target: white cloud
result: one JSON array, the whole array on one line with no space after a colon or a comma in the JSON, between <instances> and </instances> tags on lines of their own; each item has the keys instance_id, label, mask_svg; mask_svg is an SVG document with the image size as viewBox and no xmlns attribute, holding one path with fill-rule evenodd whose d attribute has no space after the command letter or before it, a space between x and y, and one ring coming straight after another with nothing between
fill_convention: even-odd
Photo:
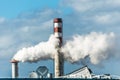
<instances>
[{"instance_id":1,"label":"white cloud","mask_svg":"<svg viewBox=\"0 0 120 80\"><path fill-rule=\"evenodd\" d=\"M95 18L96 22L104 24L106 24L110 22L111 22L112 18L111 19L111 15L103 15L101 16L96 16Z\"/></svg>"},{"instance_id":2,"label":"white cloud","mask_svg":"<svg viewBox=\"0 0 120 80\"><path fill-rule=\"evenodd\" d=\"M8 35L2 35L4 36L0 36L0 48L6 48L11 46L12 44L13 42L14 44L14 40L12 36Z\"/></svg>"},{"instance_id":3,"label":"white cloud","mask_svg":"<svg viewBox=\"0 0 120 80\"><path fill-rule=\"evenodd\" d=\"M53 20L48 20L50 21L46 21L45 23L42 23L41 27L42 25L44 29L52 28L53 26Z\"/></svg>"},{"instance_id":4,"label":"white cloud","mask_svg":"<svg viewBox=\"0 0 120 80\"><path fill-rule=\"evenodd\" d=\"M120 1L118 0L75 0L77 1L73 0L63 0L63 2L61 3L65 4L70 7L79 12L88 12L96 10L99 11L108 11L112 9L113 9L117 10L115 9L119 10L120 5Z\"/></svg>"},{"instance_id":5,"label":"white cloud","mask_svg":"<svg viewBox=\"0 0 120 80\"><path fill-rule=\"evenodd\" d=\"M5 20L5 18L1 17L0 18L0 23L3 23Z\"/></svg>"},{"instance_id":6,"label":"white cloud","mask_svg":"<svg viewBox=\"0 0 120 80\"><path fill-rule=\"evenodd\" d=\"M28 32L30 27L28 26L24 26L26 27L22 27L21 30L23 32Z\"/></svg>"},{"instance_id":7,"label":"white cloud","mask_svg":"<svg viewBox=\"0 0 120 80\"><path fill-rule=\"evenodd\" d=\"M106 24L112 26L110 25L116 26L114 25L119 25L120 17L119 18L120 12L113 12L109 13L110 14L106 13L101 15L95 15L93 19L94 19L94 21L98 24Z\"/></svg>"},{"instance_id":8,"label":"white cloud","mask_svg":"<svg viewBox=\"0 0 120 80\"><path fill-rule=\"evenodd\" d=\"M119 33L119 29L120 23L119 25L120 17L120 9L119 11L120 5L120 1L118 0L62 0L61 5L72 9L72 13L66 16L65 17L66 23L65 21L65 26L69 26L72 30L73 31L69 33L75 34L73 33L79 33L83 34L87 32L87 33L92 31L109 32L114 32L118 34ZM72 28L73 27L75 28ZM74 32L75 31L77 32Z\"/></svg>"}]
</instances>

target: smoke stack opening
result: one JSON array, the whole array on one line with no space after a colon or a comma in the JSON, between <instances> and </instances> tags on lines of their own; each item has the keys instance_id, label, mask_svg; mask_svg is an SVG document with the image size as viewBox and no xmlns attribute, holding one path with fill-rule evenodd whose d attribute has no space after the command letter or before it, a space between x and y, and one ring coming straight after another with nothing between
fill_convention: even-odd
<instances>
[{"instance_id":1,"label":"smoke stack opening","mask_svg":"<svg viewBox=\"0 0 120 80\"><path fill-rule=\"evenodd\" d=\"M62 24L62 18L55 18L54 20L54 24L55 23L61 22Z\"/></svg>"}]
</instances>

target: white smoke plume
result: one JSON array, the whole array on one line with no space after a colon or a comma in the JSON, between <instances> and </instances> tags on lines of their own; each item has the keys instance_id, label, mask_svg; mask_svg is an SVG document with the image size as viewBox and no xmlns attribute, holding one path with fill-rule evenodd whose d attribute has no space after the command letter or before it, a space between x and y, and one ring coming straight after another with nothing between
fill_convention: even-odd
<instances>
[{"instance_id":1,"label":"white smoke plume","mask_svg":"<svg viewBox=\"0 0 120 80\"><path fill-rule=\"evenodd\" d=\"M64 54L65 59L73 63L76 62L80 61L80 60L85 58L88 57L90 58L90 62L94 64L97 64L103 60L104 60L110 57L111 54L114 46L114 41L115 37L114 33L105 34L101 33L91 32L91 33L87 35L83 35L81 36L79 35L73 36L72 40L70 40L66 41L66 43L63 47L62 51Z\"/></svg>"},{"instance_id":2,"label":"white smoke plume","mask_svg":"<svg viewBox=\"0 0 120 80\"><path fill-rule=\"evenodd\" d=\"M114 44L114 40L115 36L114 33L105 34L101 33L91 32L90 34L86 35L78 35L72 36L74 37L70 40L67 40L61 49L62 52L64 56L65 60L72 62L76 62L80 61L80 60L85 58L88 57L90 58L90 62L94 64L97 64L103 60L107 59L111 54L112 49L113 51ZM52 59L54 59L54 54L58 52L57 51L55 47L58 46L59 40L54 37L54 35L51 35L48 41L46 42L40 42L38 45L26 48L24 48L20 50L14 55L13 59L17 60L18 61L27 62L25 61L29 62L33 62L41 60Z\"/></svg>"},{"instance_id":3,"label":"white smoke plume","mask_svg":"<svg viewBox=\"0 0 120 80\"><path fill-rule=\"evenodd\" d=\"M54 55L54 53L56 53L55 45L56 46L57 46L59 41L60 40L56 39L54 35L51 35L48 41L46 42L40 42L38 45L26 48L24 48L20 50L14 55L13 59L17 60L18 61L27 62L25 61L30 62L35 62L40 60L53 59Z\"/></svg>"}]
</instances>

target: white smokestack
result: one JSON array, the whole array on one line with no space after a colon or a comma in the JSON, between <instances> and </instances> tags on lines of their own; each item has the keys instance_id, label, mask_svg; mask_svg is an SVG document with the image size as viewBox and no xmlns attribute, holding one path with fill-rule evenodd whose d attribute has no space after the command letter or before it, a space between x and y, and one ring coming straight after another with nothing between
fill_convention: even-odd
<instances>
[{"instance_id":1,"label":"white smokestack","mask_svg":"<svg viewBox=\"0 0 120 80\"><path fill-rule=\"evenodd\" d=\"M14 60L11 61L12 65L12 78L18 78L18 61Z\"/></svg>"},{"instance_id":2,"label":"white smokestack","mask_svg":"<svg viewBox=\"0 0 120 80\"><path fill-rule=\"evenodd\" d=\"M91 63L96 64L97 64L103 60L107 59L110 55L112 53L109 53L113 50L114 44L114 37L115 39L114 33L105 34L101 33L91 32L90 34L86 35L81 35L83 36L79 35L73 36L73 39L71 40L66 41L66 42L63 48L62 47L62 51L64 54L65 59L73 63L76 62L77 62L83 59L88 56L90 59Z\"/></svg>"}]
</instances>

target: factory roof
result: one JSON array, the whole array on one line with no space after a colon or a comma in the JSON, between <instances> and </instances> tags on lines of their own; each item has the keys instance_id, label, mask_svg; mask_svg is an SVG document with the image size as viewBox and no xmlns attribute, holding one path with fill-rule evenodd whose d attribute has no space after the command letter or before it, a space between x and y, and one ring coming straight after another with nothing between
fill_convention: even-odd
<instances>
[{"instance_id":1,"label":"factory roof","mask_svg":"<svg viewBox=\"0 0 120 80\"><path fill-rule=\"evenodd\" d=\"M83 71L84 70L87 68L91 75L92 72L93 71L86 66L83 67L78 69L72 72L67 74L68 75L72 74Z\"/></svg>"}]
</instances>

